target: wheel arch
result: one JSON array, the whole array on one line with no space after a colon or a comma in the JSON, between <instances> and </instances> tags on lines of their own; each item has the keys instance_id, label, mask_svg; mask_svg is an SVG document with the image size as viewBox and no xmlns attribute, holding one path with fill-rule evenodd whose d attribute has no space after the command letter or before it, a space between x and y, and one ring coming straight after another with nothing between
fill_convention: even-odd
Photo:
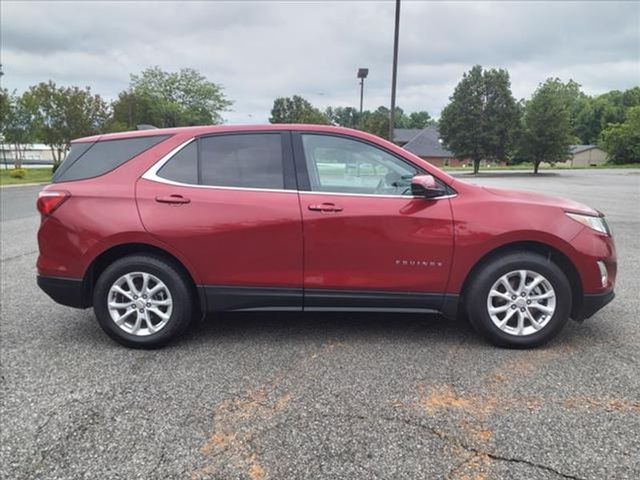
<instances>
[{"instance_id":1,"label":"wheel arch","mask_svg":"<svg viewBox=\"0 0 640 480\"><path fill-rule=\"evenodd\" d=\"M486 264L496 258L507 253L519 251L539 253L544 256L550 261L554 262L566 275L571 287L572 299L572 304L571 317L575 316L576 312L579 312L582 305L583 295L583 288L581 279L578 271L574 264L568 256L561 251L554 247L545 243L536 241L516 241L499 246L485 253L471 268L467 274L460 290L460 295L459 304L464 306L466 294L471 281L477 273Z\"/></svg>"},{"instance_id":2,"label":"wheel arch","mask_svg":"<svg viewBox=\"0 0 640 480\"><path fill-rule=\"evenodd\" d=\"M169 262L184 273L190 284L194 298L197 302L196 306L200 313L206 311L206 300L202 295L193 276L187 267L174 255L168 251L157 246L146 243L141 243L124 243L113 246L103 251L95 257L86 270L83 279L83 295L86 306L90 306L93 292L96 282L100 275L110 264L119 259L129 255L138 254L149 254L160 257Z\"/></svg>"}]
</instances>

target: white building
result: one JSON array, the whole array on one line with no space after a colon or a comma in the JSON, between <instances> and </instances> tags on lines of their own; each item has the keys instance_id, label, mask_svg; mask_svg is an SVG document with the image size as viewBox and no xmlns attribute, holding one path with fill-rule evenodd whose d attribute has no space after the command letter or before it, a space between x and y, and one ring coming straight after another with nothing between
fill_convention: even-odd
<instances>
[{"instance_id":1,"label":"white building","mask_svg":"<svg viewBox=\"0 0 640 480\"><path fill-rule=\"evenodd\" d=\"M53 165L53 155L49 146L42 144L29 144L27 145L19 145L23 165L40 165L44 166ZM0 163L3 167L6 163L12 167L15 163L18 153L15 145L0 143Z\"/></svg>"},{"instance_id":2,"label":"white building","mask_svg":"<svg viewBox=\"0 0 640 480\"><path fill-rule=\"evenodd\" d=\"M594 145L571 145L571 154L570 163L572 167L585 167L601 165L607 162L607 153Z\"/></svg>"}]
</instances>

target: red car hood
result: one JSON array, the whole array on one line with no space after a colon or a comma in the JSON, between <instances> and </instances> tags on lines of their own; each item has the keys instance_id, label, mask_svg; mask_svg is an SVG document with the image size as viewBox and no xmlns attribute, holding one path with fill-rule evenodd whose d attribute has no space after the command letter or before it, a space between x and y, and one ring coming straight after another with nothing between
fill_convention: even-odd
<instances>
[{"instance_id":1,"label":"red car hood","mask_svg":"<svg viewBox=\"0 0 640 480\"><path fill-rule=\"evenodd\" d=\"M551 196L528 192L515 190L500 189L491 187L482 187L486 191L492 194L510 199L515 201L519 201L528 203L554 207L563 209L567 211L589 215L597 216L601 213L592 208L578 202L566 198Z\"/></svg>"}]
</instances>

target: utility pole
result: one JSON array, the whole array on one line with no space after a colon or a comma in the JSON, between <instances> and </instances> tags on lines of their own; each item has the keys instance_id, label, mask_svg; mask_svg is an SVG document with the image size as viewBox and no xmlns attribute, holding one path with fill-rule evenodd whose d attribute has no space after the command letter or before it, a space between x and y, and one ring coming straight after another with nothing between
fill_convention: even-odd
<instances>
[{"instance_id":1,"label":"utility pole","mask_svg":"<svg viewBox=\"0 0 640 480\"><path fill-rule=\"evenodd\" d=\"M389 140L393 142L394 132L395 109L396 97L397 73L398 48L399 38L400 3L400 0L396 0L395 7L395 18L394 41L392 77L391 103L389 127Z\"/></svg>"}]
</instances>

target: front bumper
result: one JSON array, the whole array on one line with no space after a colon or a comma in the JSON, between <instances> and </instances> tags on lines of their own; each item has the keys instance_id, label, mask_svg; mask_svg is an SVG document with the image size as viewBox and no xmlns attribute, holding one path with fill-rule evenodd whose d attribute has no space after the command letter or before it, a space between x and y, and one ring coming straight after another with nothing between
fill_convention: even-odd
<instances>
[{"instance_id":1,"label":"front bumper","mask_svg":"<svg viewBox=\"0 0 640 480\"><path fill-rule=\"evenodd\" d=\"M38 276L37 281L38 286L51 298L56 302L63 305L78 308L88 308L91 304L88 299L84 286L84 282L82 280L66 278Z\"/></svg>"},{"instance_id":2,"label":"front bumper","mask_svg":"<svg viewBox=\"0 0 640 480\"><path fill-rule=\"evenodd\" d=\"M613 300L615 296L615 292L612 290L608 292L597 294L584 294L580 307L572 316L573 319L577 321L582 321L589 318Z\"/></svg>"}]
</instances>

